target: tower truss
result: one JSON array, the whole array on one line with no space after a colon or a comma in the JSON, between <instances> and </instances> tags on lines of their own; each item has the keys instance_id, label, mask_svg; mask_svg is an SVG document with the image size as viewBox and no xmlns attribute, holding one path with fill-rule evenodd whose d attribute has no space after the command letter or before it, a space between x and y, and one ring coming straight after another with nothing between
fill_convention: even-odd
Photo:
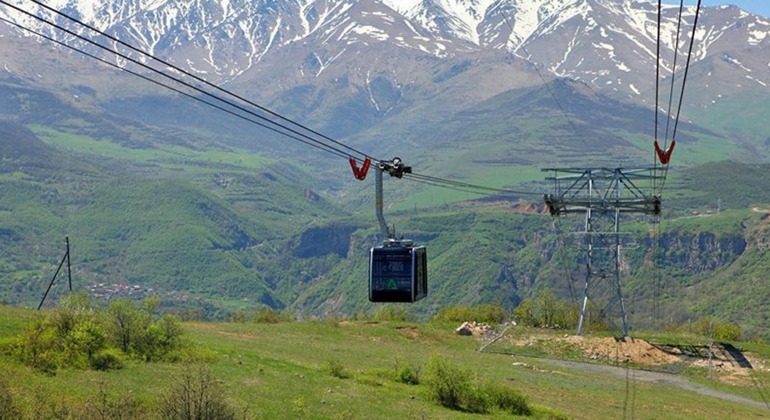
<instances>
[{"instance_id":1,"label":"tower truss","mask_svg":"<svg viewBox=\"0 0 770 420\"><path fill-rule=\"evenodd\" d=\"M553 193L544 196L545 203L551 215L555 217L571 214L584 214L584 224L582 232L584 249L585 277L577 334L581 335L585 320L589 296L603 283L610 288L608 305L603 312L605 317L619 306L619 316L622 320L623 337L628 336L628 321L621 280L621 234L620 225L626 214L660 216L661 198L647 191L654 191L658 181L664 180L663 167L653 166L649 167L609 168L545 168L541 171L553 173L545 179L554 183Z\"/></svg>"}]
</instances>

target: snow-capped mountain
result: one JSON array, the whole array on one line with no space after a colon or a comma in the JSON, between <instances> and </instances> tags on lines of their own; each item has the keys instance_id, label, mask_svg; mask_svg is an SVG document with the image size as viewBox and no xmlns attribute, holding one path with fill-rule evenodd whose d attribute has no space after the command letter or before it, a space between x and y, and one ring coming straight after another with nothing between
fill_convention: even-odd
<instances>
[{"instance_id":1,"label":"snow-capped mountain","mask_svg":"<svg viewBox=\"0 0 770 420\"><path fill-rule=\"evenodd\" d=\"M333 126L335 134L352 134L381 120L426 108L445 115L472 108L483 101L510 90L535 87L558 77L580 82L599 93L650 108L654 99L658 28L656 0L176 0L51 0L41 3L24 0L11 0L17 7L102 43L115 44L54 12L60 11L157 57L290 113L327 127ZM770 21L731 6L702 9L693 46L688 103L698 109L708 109L746 90L770 95ZM660 26L661 80L670 79L675 64L680 79L696 13L692 5L685 8L680 26L678 5L665 5ZM96 50L58 29L7 6L0 6L0 17L90 50ZM36 40L35 36L0 21L3 43ZM6 62L5 76L20 77L25 59L17 57ZM356 121L341 124L335 119L355 109ZM148 59L119 45L117 49L151 64ZM99 52L101 56L131 68L129 63ZM30 54L47 54L46 47Z\"/></svg>"}]
</instances>

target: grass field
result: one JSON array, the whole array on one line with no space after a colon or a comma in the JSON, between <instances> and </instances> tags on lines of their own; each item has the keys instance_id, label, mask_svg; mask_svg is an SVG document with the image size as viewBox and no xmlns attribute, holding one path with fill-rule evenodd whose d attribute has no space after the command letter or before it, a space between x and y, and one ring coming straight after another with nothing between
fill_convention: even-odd
<instances>
[{"instance_id":1,"label":"grass field","mask_svg":"<svg viewBox=\"0 0 770 420\"><path fill-rule=\"evenodd\" d=\"M546 359L515 354L536 354L529 349L508 347L506 352L478 352L479 342L476 338L455 335L453 324L327 320L270 324L242 323L184 323L186 337L223 386L230 401L250 418L327 418L336 419L409 418L506 418L508 414L498 411L483 415L454 411L440 406L429 399L426 385L408 385L391 380L397 366L411 366L420 370L434 355L470 371L477 377L498 382L524 392L539 418L558 412L575 419L656 418L744 418L769 416L768 409L704 395L675 386L637 380L633 371L626 378L552 364ZM175 379L191 366L181 363L151 363L129 362L123 370L105 372L61 369L52 377L34 371L3 355L0 371L10 386L12 395L24 412L31 413L41 405L40 395L51 396L45 403L52 406L87 400L100 392L106 392L114 398L119 395L130 395L146 407L153 407ZM32 319L34 312L0 306L0 340L5 340L21 330L24 320ZM761 401L755 384L727 385L699 378L700 385ZM542 335L561 336L564 332L538 331L515 327L511 337ZM341 367L347 378L330 375L329 365ZM768 379L766 373L756 373L759 383Z\"/></svg>"}]
</instances>

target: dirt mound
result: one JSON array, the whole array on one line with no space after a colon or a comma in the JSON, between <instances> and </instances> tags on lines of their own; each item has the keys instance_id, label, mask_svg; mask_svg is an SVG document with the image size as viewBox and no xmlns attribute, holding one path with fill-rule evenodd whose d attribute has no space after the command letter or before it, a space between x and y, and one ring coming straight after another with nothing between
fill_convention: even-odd
<instances>
[{"instance_id":1,"label":"dirt mound","mask_svg":"<svg viewBox=\"0 0 770 420\"><path fill-rule=\"evenodd\" d=\"M553 356L581 353L586 359L590 359L602 364L616 365L628 362L637 366L647 366L654 370L656 366L661 366L677 364L708 369L711 378L735 385L749 385L754 371L768 371L765 361L751 354L747 354L727 343L714 343L710 345L676 345L652 343L644 339L634 338L617 339L610 337L592 337L565 335L560 337L543 334L534 334L514 341L517 346L543 349Z\"/></svg>"},{"instance_id":2,"label":"dirt mound","mask_svg":"<svg viewBox=\"0 0 770 420\"><path fill-rule=\"evenodd\" d=\"M637 364L652 365L660 365L673 363L680 360L678 356L669 353L659 348L643 339L637 339L628 337L624 339L616 339L609 337L592 337L588 338L581 336L567 336L565 340L580 347L584 352L586 356L594 360L610 361L615 362L629 362Z\"/></svg>"}]
</instances>

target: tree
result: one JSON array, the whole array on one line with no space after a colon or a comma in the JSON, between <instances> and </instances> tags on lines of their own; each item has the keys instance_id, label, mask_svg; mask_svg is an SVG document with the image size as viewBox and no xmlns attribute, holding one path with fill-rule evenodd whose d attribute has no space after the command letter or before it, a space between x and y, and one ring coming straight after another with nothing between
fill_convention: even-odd
<instances>
[{"instance_id":1,"label":"tree","mask_svg":"<svg viewBox=\"0 0 770 420\"><path fill-rule=\"evenodd\" d=\"M133 303L129 300L121 299L110 304L108 311L111 319L112 333L113 340L118 348L126 354L131 354L132 346L138 335L139 325L139 315L135 308Z\"/></svg>"}]
</instances>

